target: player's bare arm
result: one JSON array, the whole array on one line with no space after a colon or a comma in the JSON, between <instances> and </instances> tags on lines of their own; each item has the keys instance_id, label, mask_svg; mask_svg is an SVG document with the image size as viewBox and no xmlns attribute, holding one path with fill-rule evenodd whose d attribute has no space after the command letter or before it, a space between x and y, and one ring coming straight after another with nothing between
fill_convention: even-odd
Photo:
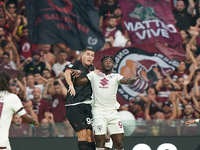
<instances>
[{"instance_id":1,"label":"player's bare arm","mask_svg":"<svg viewBox=\"0 0 200 150\"><path fill-rule=\"evenodd\" d=\"M122 78L120 81L121 84L132 84L133 83L140 78L141 78L140 75L139 77L135 77L127 78Z\"/></svg>"},{"instance_id":2,"label":"player's bare arm","mask_svg":"<svg viewBox=\"0 0 200 150\"><path fill-rule=\"evenodd\" d=\"M36 125L34 126L39 127L40 123L39 125L39 122L31 117L26 113L27 114L22 115L21 117L26 123Z\"/></svg>"},{"instance_id":3,"label":"player's bare arm","mask_svg":"<svg viewBox=\"0 0 200 150\"><path fill-rule=\"evenodd\" d=\"M65 71L65 79L68 85L69 85L69 89L68 92L70 92L70 95L74 95L74 97L76 93L74 88L73 83L71 79L72 70L69 69Z\"/></svg>"}]
</instances>

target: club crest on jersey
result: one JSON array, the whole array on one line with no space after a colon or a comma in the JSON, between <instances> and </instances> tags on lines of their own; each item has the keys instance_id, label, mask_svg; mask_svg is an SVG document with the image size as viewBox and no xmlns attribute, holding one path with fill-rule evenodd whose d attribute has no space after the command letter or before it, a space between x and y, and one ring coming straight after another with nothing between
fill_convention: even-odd
<instances>
[{"instance_id":1,"label":"club crest on jersey","mask_svg":"<svg viewBox=\"0 0 200 150\"><path fill-rule=\"evenodd\" d=\"M104 78L100 80L100 84L103 85L98 87L101 88L107 88L109 87L105 85L108 85L109 80L107 80L104 76Z\"/></svg>"},{"instance_id":2,"label":"club crest on jersey","mask_svg":"<svg viewBox=\"0 0 200 150\"><path fill-rule=\"evenodd\" d=\"M97 125L97 129L100 133L101 132L103 127L101 126L103 125L99 125L98 127Z\"/></svg>"},{"instance_id":3,"label":"club crest on jersey","mask_svg":"<svg viewBox=\"0 0 200 150\"><path fill-rule=\"evenodd\" d=\"M136 81L132 84L128 85L119 85L118 92L123 98L127 100L131 100L132 98L137 96L138 94L142 92L149 86L155 83L160 78L167 75L168 74L174 70L174 67L178 66L179 62L176 60L169 60L168 58L161 54L154 53L150 53L138 48L132 47L130 48L126 48L119 51L114 55L116 63L113 69L113 73L118 73L122 75L126 78L133 77L141 76L141 78Z\"/></svg>"}]
</instances>

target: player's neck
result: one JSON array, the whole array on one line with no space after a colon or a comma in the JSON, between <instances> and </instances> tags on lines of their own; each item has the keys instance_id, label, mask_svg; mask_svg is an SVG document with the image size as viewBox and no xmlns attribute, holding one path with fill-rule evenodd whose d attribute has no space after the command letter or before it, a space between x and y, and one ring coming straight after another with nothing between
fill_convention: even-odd
<instances>
[{"instance_id":1,"label":"player's neck","mask_svg":"<svg viewBox=\"0 0 200 150\"><path fill-rule=\"evenodd\" d=\"M108 71L104 70L102 72L107 75L112 73L112 71Z\"/></svg>"}]
</instances>

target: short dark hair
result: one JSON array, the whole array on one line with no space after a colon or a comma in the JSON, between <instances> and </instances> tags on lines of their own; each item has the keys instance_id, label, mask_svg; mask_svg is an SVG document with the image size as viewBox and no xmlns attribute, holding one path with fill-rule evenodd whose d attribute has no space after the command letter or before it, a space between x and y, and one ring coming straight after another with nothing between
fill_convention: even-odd
<instances>
[{"instance_id":1,"label":"short dark hair","mask_svg":"<svg viewBox=\"0 0 200 150\"><path fill-rule=\"evenodd\" d=\"M60 84L59 83L58 81L54 81L53 85L55 86Z\"/></svg>"},{"instance_id":2,"label":"short dark hair","mask_svg":"<svg viewBox=\"0 0 200 150\"><path fill-rule=\"evenodd\" d=\"M5 27L1 26L0 27L1 28L4 30L4 28Z\"/></svg>"},{"instance_id":3,"label":"short dark hair","mask_svg":"<svg viewBox=\"0 0 200 150\"><path fill-rule=\"evenodd\" d=\"M118 19L114 16L111 16L111 18L110 16L108 20L114 19Z\"/></svg>"},{"instance_id":4,"label":"short dark hair","mask_svg":"<svg viewBox=\"0 0 200 150\"><path fill-rule=\"evenodd\" d=\"M42 72L45 71L51 72L50 71L50 70L46 68L45 69L44 68Z\"/></svg>"},{"instance_id":5,"label":"short dark hair","mask_svg":"<svg viewBox=\"0 0 200 150\"><path fill-rule=\"evenodd\" d=\"M0 44L1 48L3 48L9 43L5 40L2 40Z\"/></svg>"},{"instance_id":6,"label":"short dark hair","mask_svg":"<svg viewBox=\"0 0 200 150\"><path fill-rule=\"evenodd\" d=\"M64 49L62 49L59 51L59 54L62 53L68 54L67 53Z\"/></svg>"},{"instance_id":7,"label":"short dark hair","mask_svg":"<svg viewBox=\"0 0 200 150\"><path fill-rule=\"evenodd\" d=\"M83 53L87 51L87 50L95 52L94 51L92 48L86 48L82 51Z\"/></svg>"},{"instance_id":8,"label":"short dark hair","mask_svg":"<svg viewBox=\"0 0 200 150\"><path fill-rule=\"evenodd\" d=\"M34 74L30 73L29 72L26 76L26 77L31 76L35 77L34 76Z\"/></svg>"},{"instance_id":9,"label":"short dark hair","mask_svg":"<svg viewBox=\"0 0 200 150\"><path fill-rule=\"evenodd\" d=\"M183 76L179 76L178 75L177 80L181 78L185 78Z\"/></svg>"},{"instance_id":10,"label":"short dark hair","mask_svg":"<svg viewBox=\"0 0 200 150\"><path fill-rule=\"evenodd\" d=\"M101 59L101 63L103 63L103 62L106 58L110 58L113 62L115 65L116 62L114 57L113 56L105 55L101 55L104 57Z\"/></svg>"},{"instance_id":11,"label":"short dark hair","mask_svg":"<svg viewBox=\"0 0 200 150\"><path fill-rule=\"evenodd\" d=\"M8 57L9 58L10 58L10 54L7 52L3 52L2 56L3 55L7 55Z\"/></svg>"},{"instance_id":12,"label":"short dark hair","mask_svg":"<svg viewBox=\"0 0 200 150\"><path fill-rule=\"evenodd\" d=\"M200 72L200 69L198 69L195 71L195 75L197 75L197 72Z\"/></svg>"},{"instance_id":13,"label":"short dark hair","mask_svg":"<svg viewBox=\"0 0 200 150\"><path fill-rule=\"evenodd\" d=\"M22 29L22 31L28 29L28 26L23 26Z\"/></svg>"}]
</instances>

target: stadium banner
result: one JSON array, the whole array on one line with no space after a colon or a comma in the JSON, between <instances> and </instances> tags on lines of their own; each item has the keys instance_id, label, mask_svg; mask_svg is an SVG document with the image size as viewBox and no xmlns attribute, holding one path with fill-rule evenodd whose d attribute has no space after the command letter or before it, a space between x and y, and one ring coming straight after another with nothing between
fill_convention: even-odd
<instances>
[{"instance_id":1,"label":"stadium banner","mask_svg":"<svg viewBox=\"0 0 200 150\"><path fill-rule=\"evenodd\" d=\"M28 21L29 33L30 42L38 44L53 44L64 43L68 46L73 50L78 50L82 51L84 48L88 47L92 48L96 51L101 49L103 46L105 41L102 33L99 27L99 13L97 9L93 6L94 4L93 0L35 0L26 0L26 8Z\"/></svg>"},{"instance_id":2,"label":"stadium banner","mask_svg":"<svg viewBox=\"0 0 200 150\"><path fill-rule=\"evenodd\" d=\"M144 43L149 42L153 42L157 40L161 41L162 43L166 43L172 47L176 47L182 40L182 39L175 26L175 20L171 10L171 0L120 0L120 8L121 6L124 22L124 23L129 34L129 36L133 44Z\"/></svg>"},{"instance_id":3,"label":"stadium banner","mask_svg":"<svg viewBox=\"0 0 200 150\"><path fill-rule=\"evenodd\" d=\"M142 92L149 86L156 83L156 81L162 77L167 75L173 71L179 64L179 62L183 60L185 56L184 52L183 54L179 53L175 50L166 46L160 42L156 41L155 43L151 43L139 44L124 48L111 48L104 51L100 51L95 54L94 64L96 68L101 70L101 61L102 55L110 55L115 57L116 63L113 70L114 73L118 73L128 78L129 77L140 76L142 77L131 85L120 85L118 91L118 100L121 105L125 104L129 100L136 96L141 92Z\"/></svg>"}]
</instances>

